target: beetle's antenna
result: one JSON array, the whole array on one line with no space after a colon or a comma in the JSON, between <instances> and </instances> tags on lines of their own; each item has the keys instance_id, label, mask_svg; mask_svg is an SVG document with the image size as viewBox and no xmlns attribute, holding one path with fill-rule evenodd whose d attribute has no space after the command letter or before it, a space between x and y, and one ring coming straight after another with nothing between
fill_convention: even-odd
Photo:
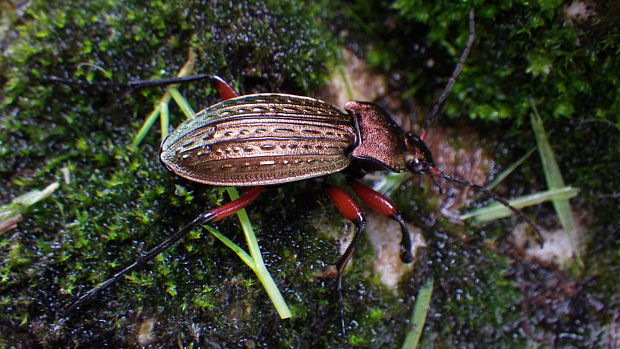
<instances>
[{"instance_id":1,"label":"beetle's antenna","mask_svg":"<svg viewBox=\"0 0 620 349\"><path fill-rule=\"evenodd\" d=\"M538 240L537 242L542 246L544 241L540 230L536 224L532 221L520 210L511 205L506 199L487 189L481 186L471 182L445 174L445 173L433 166L429 166L425 172L426 173L434 177L439 177L466 186L471 187L487 196L488 197L500 203L513 212L520 219L524 221L534 228Z\"/></svg>"},{"instance_id":2,"label":"beetle's antenna","mask_svg":"<svg viewBox=\"0 0 620 349\"><path fill-rule=\"evenodd\" d=\"M60 83L70 85L75 85L89 88L93 87L102 88L108 88L125 89L131 91L138 89L149 87L184 83L213 77L213 74L200 74L188 76L150 80L134 80L123 83L106 81L90 82L79 80L74 80L61 78L54 76L44 78L43 81L55 83Z\"/></svg>"},{"instance_id":3,"label":"beetle's antenna","mask_svg":"<svg viewBox=\"0 0 620 349\"><path fill-rule=\"evenodd\" d=\"M420 137L423 141L426 138L428 129L436 118L443 104L447 98L457 79L463 68L464 64L472 49L475 38L475 19L474 10L472 9L469 13L469 37L466 46L461 55L458 62L455 67L453 72L445 86L443 91L439 98L432 108L427 117Z\"/></svg>"}]
</instances>

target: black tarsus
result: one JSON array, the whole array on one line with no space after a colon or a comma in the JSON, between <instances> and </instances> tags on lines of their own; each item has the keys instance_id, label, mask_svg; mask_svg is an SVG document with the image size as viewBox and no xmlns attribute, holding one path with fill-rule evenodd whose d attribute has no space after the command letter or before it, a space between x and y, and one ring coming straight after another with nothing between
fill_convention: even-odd
<instances>
[{"instance_id":1,"label":"black tarsus","mask_svg":"<svg viewBox=\"0 0 620 349\"><path fill-rule=\"evenodd\" d=\"M464 66L464 64L472 49L475 38L475 16L473 8L469 13L469 30L470 32L466 46L461 55L457 64L454 69L439 98L432 108L427 117L423 129L426 132L437 116L443 104L448 96Z\"/></svg>"},{"instance_id":2,"label":"black tarsus","mask_svg":"<svg viewBox=\"0 0 620 349\"><path fill-rule=\"evenodd\" d=\"M341 317L341 334L344 338L346 335L346 322L344 302L342 283L344 269L350 260L365 230L366 224L366 218L361 219L353 222L357 229L357 231L348 247L336 264L337 280L336 288L338 296L340 317Z\"/></svg>"},{"instance_id":3,"label":"black tarsus","mask_svg":"<svg viewBox=\"0 0 620 349\"><path fill-rule=\"evenodd\" d=\"M60 83L69 85L73 85L90 88L90 87L123 89L129 92L142 88L184 83L215 77L211 74L199 74L189 76L170 78L166 78L154 80L134 80L122 83L118 82L104 81L88 82L81 80L76 80L66 79L54 76L52 76L42 79L45 81L55 83Z\"/></svg>"},{"instance_id":4,"label":"black tarsus","mask_svg":"<svg viewBox=\"0 0 620 349\"><path fill-rule=\"evenodd\" d=\"M401 260L405 263L410 263L413 261L412 248L413 243L408 229L399 210L394 215L389 217L399 223L401 229L401 233L400 252Z\"/></svg>"}]
</instances>

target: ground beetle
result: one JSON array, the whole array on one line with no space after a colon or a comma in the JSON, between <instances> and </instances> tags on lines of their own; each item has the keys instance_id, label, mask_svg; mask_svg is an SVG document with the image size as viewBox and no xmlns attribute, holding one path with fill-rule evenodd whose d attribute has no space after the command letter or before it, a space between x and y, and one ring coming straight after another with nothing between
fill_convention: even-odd
<instances>
[{"instance_id":1,"label":"ground beetle","mask_svg":"<svg viewBox=\"0 0 620 349\"><path fill-rule=\"evenodd\" d=\"M199 112L183 123L161 143L160 160L170 171L189 180L212 185L250 187L240 198L204 213L182 229L142 256L135 262L86 293L66 310L70 312L126 274L141 266L181 238L198 225L220 220L247 206L259 196L264 186L285 183L342 172L352 178L350 184L356 195L372 209L397 221L402 228L401 257L406 264L412 261L412 250L410 235L398 209L388 198L355 180L372 171L410 172L443 178L476 188L510 208L527 221L521 212L509 205L507 201L475 184L446 175L435 167L430 150L424 142L426 130L438 112L462 68L474 41L473 10L470 14L470 35L466 46L455 69L442 94L428 116L422 136L404 132L383 109L373 103L352 101L344 106L346 113L327 103L313 98L279 93L266 93L241 96L221 78L205 74L188 78L168 79L162 83L175 83L211 76L222 101ZM357 226L357 231L352 242L336 264L338 294L342 301L342 272L350 259L365 227L364 214L354 199L340 187L329 185L328 192L332 201L341 214ZM131 89L153 85L151 81L140 81L126 84ZM57 82L68 82L57 78Z\"/></svg>"}]
</instances>

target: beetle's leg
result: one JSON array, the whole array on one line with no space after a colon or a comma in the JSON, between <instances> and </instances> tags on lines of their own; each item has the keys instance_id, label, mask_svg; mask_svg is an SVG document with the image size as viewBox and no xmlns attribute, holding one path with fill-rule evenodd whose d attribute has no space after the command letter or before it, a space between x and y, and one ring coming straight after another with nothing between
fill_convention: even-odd
<instances>
[{"instance_id":1,"label":"beetle's leg","mask_svg":"<svg viewBox=\"0 0 620 349\"><path fill-rule=\"evenodd\" d=\"M351 180L351 187L358 197L375 211L388 217L396 221L400 224L402 233L401 244L401 258L403 262L408 263L412 262L413 258L412 253L412 241L408 230L400 212L393 202L383 195L376 191L366 186L355 180Z\"/></svg>"},{"instance_id":2,"label":"beetle's leg","mask_svg":"<svg viewBox=\"0 0 620 349\"><path fill-rule=\"evenodd\" d=\"M97 87L104 88L113 88L126 89L130 91L147 87L162 86L174 84L186 83L207 78L211 78L214 76L210 74L200 74L181 77L167 78L152 80L134 80L122 83L120 82L100 81L94 82L89 82L81 80L74 80L61 78L54 76L45 77L42 80L46 82L59 83L70 85L75 85L87 88Z\"/></svg>"},{"instance_id":3,"label":"beetle's leg","mask_svg":"<svg viewBox=\"0 0 620 349\"><path fill-rule=\"evenodd\" d=\"M336 268L339 274L341 274L351 258L355 248L359 241L366 225L366 220L360 207L350 195L340 187L334 186L330 186L328 190L332 201L340 213L346 218L355 224L358 230L349 246L341 258L336 264Z\"/></svg>"},{"instance_id":4,"label":"beetle's leg","mask_svg":"<svg viewBox=\"0 0 620 349\"><path fill-rule=\"evenodd\" d=\"M336 186L329 186L328 192L332 201L340 213L346 218L355 224L357 228L356 234L344 253L336 264L337 276L337 292L339 297L342 331L345 335L345 328L344 305L342 291L342 274L346 266L350 260L355 249L364 231L366 224L366 220L360 207L348 193L341 188Z\"/></svg>"},{"instance_id":5,"label":"beetle's leg","mask_svg":"<svg viewBox=\"0 0 620 349\"><path fill-rule=\"evenodd\" d=\"M97 294L117 281L123 276L147 263L160 253L175 243L197 226L200 225L221 220L235 213L248 205L252 202L257 199L264 187L260 186L249 188L242 196L235 200L218 207L205 212L200 215L190 223L155 247L144 254L133 263L117 273L107 280L101 283L86 293L68 307L65 312L66 314L70 313Z\"/></svg>"},{"instance_id":6,"label":"beetle's leg","mask_svg":"<svg viewBox=\"0 0 620 349\"><path fill-rule=\"evenodd\" d=\"M233 87L220 77L215 74L212 78L212 82L219 95L222 100L230 99L239 96L239 93L235 91Z\"/></svg>"}]
</instances>

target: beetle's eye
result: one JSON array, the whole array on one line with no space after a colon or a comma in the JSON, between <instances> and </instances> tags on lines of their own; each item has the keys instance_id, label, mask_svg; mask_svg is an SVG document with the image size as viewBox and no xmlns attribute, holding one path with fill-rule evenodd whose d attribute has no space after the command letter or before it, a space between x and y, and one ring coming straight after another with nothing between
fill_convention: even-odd
<instances>
[{"instance_id":1,"label":"beetle's eye","mask_svg":"<svg viewBox=\"0 0 620 349\"><path fill-rule=\"evenodd\" d=\"M413 173L419 173L423 172L424 168L424 165L425 161L421 161L420 159L416 158L409 162L408 166L409 170Z\"/></svg>"}]
</instances>

